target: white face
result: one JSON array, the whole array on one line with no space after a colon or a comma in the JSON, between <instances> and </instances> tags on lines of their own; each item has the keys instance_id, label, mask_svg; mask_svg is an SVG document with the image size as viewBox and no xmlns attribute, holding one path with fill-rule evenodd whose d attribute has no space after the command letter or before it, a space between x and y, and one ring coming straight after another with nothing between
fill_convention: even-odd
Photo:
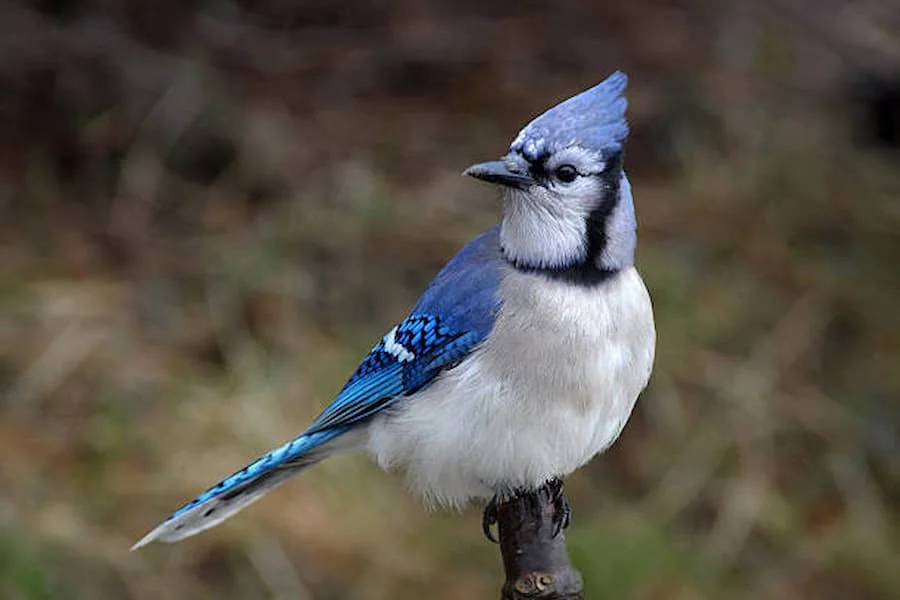
<instances>
[{"instance_id":1,"label":"white face","mask_svg":"<svg viewBox=\"0 0 900 600\"><path fill-rule=\"evenodd\" d=\"M519 265L540 269L558 269L582 263L589 259L589 216L599 208L610 191L601 176L606 165L600 154L577 147L569 147L553 154L545 162L537 184L524 189L508 188L503 190L504 213L501 235L501 243L507 259ZM524 161L516 161L519 169Z\"/></svg>"}]
</instances>

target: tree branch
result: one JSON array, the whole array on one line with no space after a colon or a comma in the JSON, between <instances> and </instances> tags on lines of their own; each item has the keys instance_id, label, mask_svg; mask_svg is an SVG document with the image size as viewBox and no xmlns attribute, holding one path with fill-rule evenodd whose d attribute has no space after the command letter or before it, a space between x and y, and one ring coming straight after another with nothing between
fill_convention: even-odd
<instances>
[{"instance_id":1,"label":"tree branch","mask_svg":"<svg viewBox=\"0 0 900 600\"><path fill-rule=\"evenodd\" d=\"M554 538L557 521L562 517L555 514L562 504L557 500L563 492L558 486L555 490L549 483L534 491L520 492L513 497L499 501L497 508L500 545L506 577L502 592L502 600L530 600L534 599L561 600L583 600L583 583L580 575L569 562L564 533L560 531Z\"/></svg>"}]
</instances>

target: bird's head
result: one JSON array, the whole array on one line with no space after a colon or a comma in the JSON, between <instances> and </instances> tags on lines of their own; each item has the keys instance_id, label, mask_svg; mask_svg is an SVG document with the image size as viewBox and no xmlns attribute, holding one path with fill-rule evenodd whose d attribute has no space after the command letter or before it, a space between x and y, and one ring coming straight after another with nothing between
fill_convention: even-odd
<instances>
[{"instance_id":1,"label":"bird's head","mask_svg":"<svg viewBox=\"0 0 900 600\"><path fill-rule=\"evenodd\" d=\"M536 118L520 131L504 158L470 166L464 174L501 186L503 190L504 214L501 235L502 250L506 259L518 268L591 283L632 264L636 235L630 187L623 171L622 154L628 128L624 115L627 103L623 94L628 78L618 71L601 83L555 106Z\"/></svg>"}]
</instances>

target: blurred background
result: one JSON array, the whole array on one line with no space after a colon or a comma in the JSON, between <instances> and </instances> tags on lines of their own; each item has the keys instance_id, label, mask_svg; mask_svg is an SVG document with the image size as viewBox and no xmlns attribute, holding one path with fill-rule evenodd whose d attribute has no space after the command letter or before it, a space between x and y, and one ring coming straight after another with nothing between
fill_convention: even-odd
<instances>
[{"instance_id":1,"label":"blurred background","mask_svg":"<svg viewBox=\"0 0 900 600\"><path fill-rule=\"evenodd\" d=\"M404 316L435 271L466 241L499 219L494 191L459 175L471 163L500 156L523 123L545 108L622 68L631 75L628 158L640 223L639 266L654 298L660 344L654 377L617 445L567 481L575 517L568 534L573 559L585 576L589 598L670 599L900 599L900 3L896 0L647 0L628 2L273 0L3 0L0 14L0 599L189 598L445 599L497 597L502 577L498 551L480 533L480 506L459 514L428 511L362 456L339 457L317 466L225 524L192 540L128 553L130 545L185 500L299 431L333 396L377 338Z\"/></svg>"}]
</instances>

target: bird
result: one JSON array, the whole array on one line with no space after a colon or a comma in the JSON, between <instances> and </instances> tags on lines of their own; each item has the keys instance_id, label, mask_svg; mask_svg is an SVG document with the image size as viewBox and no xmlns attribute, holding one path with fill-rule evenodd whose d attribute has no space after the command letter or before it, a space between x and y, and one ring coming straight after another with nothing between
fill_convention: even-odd
<instances>
[{"instance_id":1,"label":"bird","mask_svg":"<svg viewBox=\"0 0 900 600\"><path fill-rule=\"evenodd\" d=\"M217 525L311 465L339 451L365 450L382 469L404 472L406 485L429 505L460 508L474 501L486 502L481 525L490 540L498 502L548 485L553 491L556 532L569 524L570 509L562 489L562 479L608 448L618 438L651 375L657 337L650 295L634 264L637 229L631 186L622 165L629 128L625 117L627 76L618 70L602 81L546 110L521 129L502 158L469 166L462 174L497 186L502 203L502 220L465 245L437 274L408 314L377 342L330 404L298 436L223 479L173 513L134 545L133 550L154 541L175 542Z\"/></svg>"}]
</instances>

